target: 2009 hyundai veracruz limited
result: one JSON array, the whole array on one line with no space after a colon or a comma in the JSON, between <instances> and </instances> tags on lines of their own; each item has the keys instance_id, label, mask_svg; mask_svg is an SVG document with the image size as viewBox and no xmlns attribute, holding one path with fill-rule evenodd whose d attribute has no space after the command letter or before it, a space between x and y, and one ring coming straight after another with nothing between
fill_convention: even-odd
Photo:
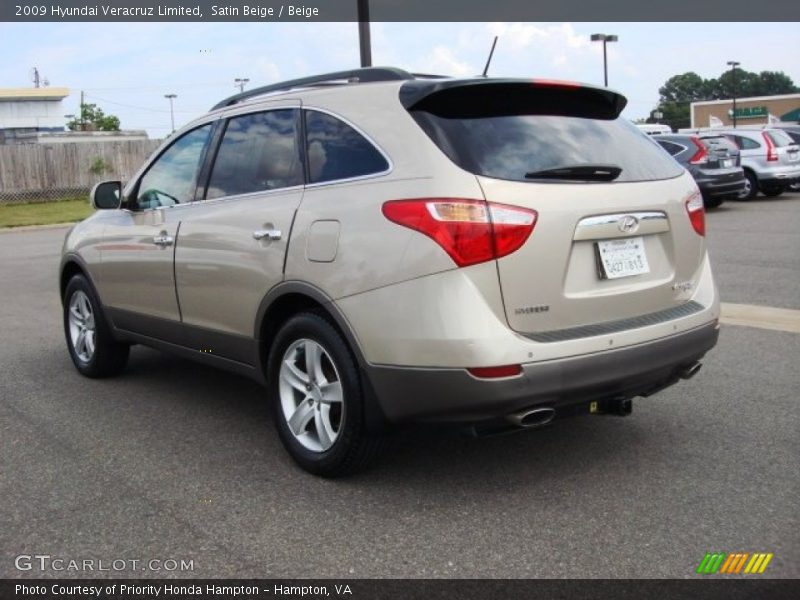
<instances>
[{"instance_id":1,"label":"2009 hyundai veracruz limited","mask_svg":"<svg viewBox=\"0 0 800 600\"><path fill-rule=\"evenodd\" d=\"M254 377L266 385L282 442L295 461L310 472L332 477L362 467L375 453L386 425L420 421L457 421L483 430L542 425L557 416L585 412L629 412L631 397L649 395L695 373L718 336L719 301L705 249L703 201L691 176L658 146L619 115L627 100L610 90L563 82L505 79L451 79L414 76L398 69L370 68L291 81L232 96L169 138L123 189L119 182L101 182L91 193L97 212L66 235L60 273L66 340L74 365L87 377L111 376L124 368L131 343L141 343Z\"/></svg>"}]
</instances>

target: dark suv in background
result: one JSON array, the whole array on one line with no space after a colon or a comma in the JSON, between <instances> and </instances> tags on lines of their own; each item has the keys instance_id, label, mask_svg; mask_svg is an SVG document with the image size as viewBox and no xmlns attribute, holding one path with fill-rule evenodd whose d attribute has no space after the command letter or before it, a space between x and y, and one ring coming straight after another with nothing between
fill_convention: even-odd
<instances>
[{"instance_id":1,"label":"dark suv in background","mask_svg":"<svg viewBox=\"0 0 800 600\"><path fill-rule=\"evenodd\" d=\"M742 194L746 184L744 172L740 165L740 153L735 143L723 135L666 134L653 136L654 140L659 144L693 176L702 194L704 205L708 208L715 208L721 205L725 199L736 199Z\"/></svg>"}]
</instances>

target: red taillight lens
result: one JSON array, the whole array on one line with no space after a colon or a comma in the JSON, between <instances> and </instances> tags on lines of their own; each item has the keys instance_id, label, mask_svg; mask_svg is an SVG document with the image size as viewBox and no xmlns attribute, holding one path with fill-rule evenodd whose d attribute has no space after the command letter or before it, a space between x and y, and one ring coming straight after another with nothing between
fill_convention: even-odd
<instances>
[{"instance_id":1,"label":"red taillight lens","mask_svg":"<svg viewBox=\"0 0 800 600\"><path fill-rule=\"evenodd\" d=\"M693 228L699 235L704 236L705 234L705 227L704 206L702 196L699 191L698 191L691 194L685 202L686 209Z\"/></svg>"},{"instance_id":2,"label":"red taillight lens","mask_svg":"<svg viewBox=\"0 0 800 600\"><path fill-rule=\"evenodd\" d=\"M767 149L767 161L777 161L779 160L774 142L773 141L766 132L762 132L762 136L765 142Z\"/></svg>"},{"instance_id":3,"label":"red taillight lens","mask_svg":"<svg viewBox=\"0 0 800 600\"><path fill-rule=\"evenodd\" d=\"M695 136L691 136L690 138L692 142L693 142L697 149L694 155L689 159L689 163L696 165L700 164L704 164L708 162L708 153L707 149L700 139Z\"/></svg>"},{"instance_id":4,"label":"red taillight lens","mask_svg":"<svg viewBox=\"0 0 800 600\"><path fill-rule=\"evenodd\" d=\"M460 268L508 255L521 247L533 231L537 217L536 211L518 207L483 201L445 198L388 201L382 207L383 215L391 221L420 232L430 237L443 248Z\"/></svg>"},{"instance_id":5,"label":"red taillight lens","mask_svg":"<svg viewBox=\"0 0 800 600\"><path fill-rule=\"evenodd\" d=\"M469 368L466 370L475 377L485 379L500 378L516 376L522 373L522 369L521 365L506 365L502 366Z\"/></svg>"}]
</instances>

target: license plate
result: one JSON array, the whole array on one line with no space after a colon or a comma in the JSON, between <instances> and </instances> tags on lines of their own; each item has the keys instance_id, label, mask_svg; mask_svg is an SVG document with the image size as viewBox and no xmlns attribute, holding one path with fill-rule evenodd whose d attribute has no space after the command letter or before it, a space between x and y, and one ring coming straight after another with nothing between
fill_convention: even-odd
<instances>
[{"instance_id":1,"label":"license plate","mask_svg":"<svg viewBox=\"0 0 800 600\"><path fill-rule=\"evenodd\" d=\"M788 153L787 152L789 161L797 161L800 157L800 152L794 152L792 153Z\"/></svg>"},{"instance_id":2,"label":"license plate","mask_svg":"<svg viewBox=\"0 0 800 600\"><path fill-rule=\"evenodd\" d=\"M649 273L650 270L645 251L643 237L634 237L621 239L597 242L597 255L599 259L600 274L602 279L615 279Z\"/></svg>"},{"instance_id":3,"label":"license plate","mask_svg":"<svg viewBox=\"0 0 800 600\"><path fill-rule=\"evenodd\" d=\"M720 161L722 169L723 168L728 168L733 166L734 161L731 159L724 159Z\"/></svg>"}]
</instances>

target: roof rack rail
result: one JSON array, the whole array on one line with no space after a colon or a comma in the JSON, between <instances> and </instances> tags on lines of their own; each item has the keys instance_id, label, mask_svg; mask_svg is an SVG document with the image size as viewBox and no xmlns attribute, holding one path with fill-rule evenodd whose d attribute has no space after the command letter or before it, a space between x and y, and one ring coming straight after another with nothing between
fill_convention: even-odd
<instances>
[{"instance_id":1,"label":"roof rack rail","mask_svg":"<svg viewBox=\"0 0 800 600\"><path fill-rule=\"evenodd\" d=\"M249 98L273 92L286 91L294 88L311 86L339 81L362 82L360 83L391 81L412 80L416 76L401 69L390 67L368 67L330 73L287 81L251 89L225 99L213 106L212 111L239 103Z\"/></svg>"}]
</instances>

